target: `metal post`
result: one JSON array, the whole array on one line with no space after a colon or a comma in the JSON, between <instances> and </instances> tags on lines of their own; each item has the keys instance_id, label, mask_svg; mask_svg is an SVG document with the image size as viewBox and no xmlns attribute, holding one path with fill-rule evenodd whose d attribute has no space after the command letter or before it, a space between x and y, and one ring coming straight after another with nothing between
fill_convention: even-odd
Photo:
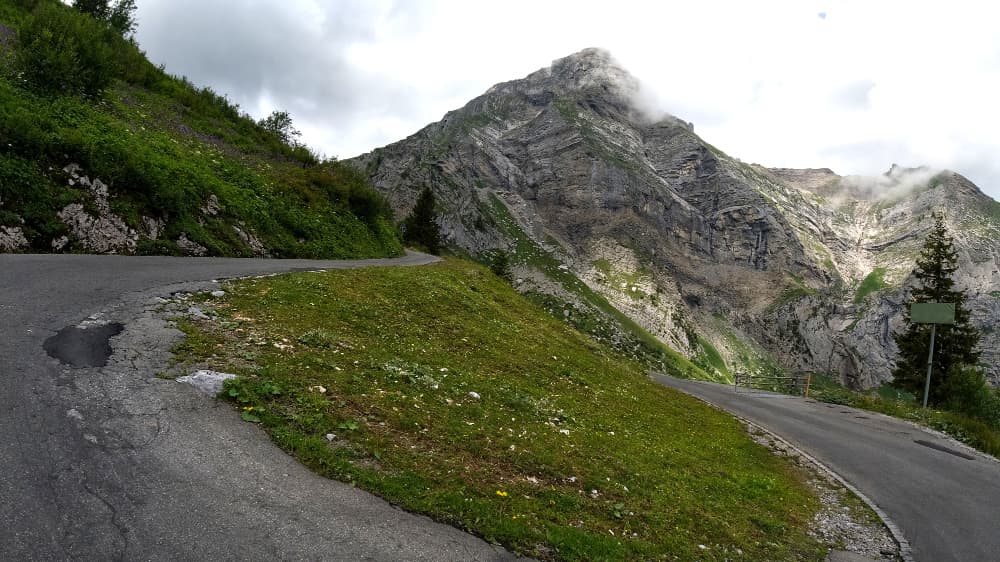
<instances>
[{"instance_id":1,"label":"metal post","mask_svg":"<svg viewBox=\"0 0 1000 562\"><path fill-rule=\"evenodd\" d=\"M927 373L925 385L925 390L923 400L923 407L927 408L929 392L933 358L936 329L936 324L932 324L932 330L931 335L929 355L927 367Z\"/></svg>"}]
</instances>

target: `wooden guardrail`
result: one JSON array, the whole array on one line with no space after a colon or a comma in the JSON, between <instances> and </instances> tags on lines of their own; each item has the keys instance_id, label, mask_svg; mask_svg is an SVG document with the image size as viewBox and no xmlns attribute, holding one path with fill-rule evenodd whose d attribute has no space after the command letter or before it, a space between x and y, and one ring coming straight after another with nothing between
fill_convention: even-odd
<instances>
[{"instance_id":1,"label":"wooden guardrail","mask_svg":"<svg viewBox=\"0 0 1000 562\"><path fill-rule=\"evenodd\" d=\"M811 373L807 372L786 375L760 374L744 372L736 372L734 378L734 390L738 393L751 393L757 391L767 391L808 397L811 384Z\"/></svg>"}]
</instances>

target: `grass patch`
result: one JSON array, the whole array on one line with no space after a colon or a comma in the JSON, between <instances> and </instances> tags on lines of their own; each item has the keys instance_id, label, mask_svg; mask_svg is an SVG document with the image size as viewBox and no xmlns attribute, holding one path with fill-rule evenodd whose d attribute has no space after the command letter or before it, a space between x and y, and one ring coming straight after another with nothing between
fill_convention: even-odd
<instances>
[{"instance_id":1,"label":"grass patch","mask_svg":"<svg viewBox=\"0 0 1000 562\"><path fill-rule=\"evenodd\" d=\"M768 311L774 311L808 296L815 296L819 294L817 290L805 284L804 280L799 276L789 272L789 277L791 278L791 282L788 286L769 306Z\"/></svg>"},{"instance_id":2,"label":"grass patch","mask_svg":"<svg viewBox=\"0 0 1000 562\"><path fill-rule=\"evenodd\" d=\"M699 336L698 339L699 353L694 363L706 370L714 370L728 377L730 374L729 370L722 356L711 342Z\"/></svg>"},{"instance_id":3,"label":"grass patch","mask_svg":"<svg viewBox=\"0 0 1000 562\"><path fill-rule=\"evenodd\" d=\"M234 282L216 305L220 320L208 328L227 341L214 358L201 356L215 367L242 375L222 392L242 410L244 419L259 424L285 449L321 474L354 483L409 510L424 513L524 554L545 559L822 560L826 550L805 532L818 506L795 467L752 442L738 422L701 402L651 382L642 363L624 357L544 312L482 266L449 258L434 266L303 273ZM243 360L247 352L257 355L252 368Z\"/></svg>"},{"instance_id":4,"label":"grass patch","mask_svg":"<svg viewBox=\"0 0 1000 562\"><path fill-rule=\"evenodd\" d=\"M887 287L887 284L884 279L886 268L881 267L877 267L865 277L859 285L856 291L853 302L857 304L861 303L870 294L879 291Z\"/></svg>"},{"instance_id":5,"label":"grass patch","mask_svg":"<svg viewBox=\"0 0 1000 562\"><path fill-rule=\"evenodd\" d=\"M203 358L212 358L216 356L216 351L225 343L225 338L219 333L203 330L193 321L187 318L175 318L176 328L183 333L184 337L172 347L171 351L173 355L168 371L157 375L160 378L176 378L181 373Z\"/></svg>"}]
</instances>

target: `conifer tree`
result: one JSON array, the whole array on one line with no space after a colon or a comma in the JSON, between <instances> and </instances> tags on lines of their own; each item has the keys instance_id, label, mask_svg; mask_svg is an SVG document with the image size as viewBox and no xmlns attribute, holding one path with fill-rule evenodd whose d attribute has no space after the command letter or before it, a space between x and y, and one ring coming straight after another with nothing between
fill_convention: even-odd
<instances>
[{"instance_id":1,"label":"conifer tree","mask_svg":"<svg viewBox=\"0 0 1000 562\"><path fill-rule=\"evenodd\" d=\"M951 325L937 325L932 372L932 383L929 398L929 404L942 405L948 401L948 378L961 372L963 366L976 366L980 356L976 349L980 334L970 323L969 311L965 308L966 294L954 288L953 274L957 269L957 256L952 239L944 225L942 215L934 214L935 224L928 235L916 264L914 275L921 284L912 291L910 303L955 303L955 323ZM908 305L905 312L906 330L894 337L900 352L893 373L893 386L912 392L921 400L924 392L931 325L911 322Z\"/></svg>"},{"instance_id":2,"label":"conifer tree","mask_svg":"<svg viewBox=\"0 0 1000 562\"><path fill-rule=\"evenodd\" d=\"M425 187L421 193L411 213L403 222L403 233L404 241L423 248L433 254L438 254L441 245L439 229L436 220L435 205L436 207L435 197L429 187Z\"/></svg>"}]
</instances>

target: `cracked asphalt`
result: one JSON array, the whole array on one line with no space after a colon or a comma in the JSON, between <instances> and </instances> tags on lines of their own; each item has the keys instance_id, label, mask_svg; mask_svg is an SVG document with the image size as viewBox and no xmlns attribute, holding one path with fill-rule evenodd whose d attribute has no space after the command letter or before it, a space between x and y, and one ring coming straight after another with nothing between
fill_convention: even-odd
<instances>
[{"instance_id":1,"label":"cracked asphalt","mask_svg":"<svg viewBox=\"0 0 1000 562\"><path fill-rule=\"evenodd\" d=\"M214 288L216 279L293 270L430 263L435 258L413 253L395 260L325 261L58 255L0 255L0 381L0 559L13 560L510 560L512 554L456 529L402 511L363 491L315 475L276 448L258 427L242 422L230 406L202 396L193 387L155 377L180 335L157 312L157 299L177 292ZM48 356L42 345L59 331L95 316L88 323L124 327L110 339L112 353L103 367L75 367Z\"/></svg>"}]
</instances>

